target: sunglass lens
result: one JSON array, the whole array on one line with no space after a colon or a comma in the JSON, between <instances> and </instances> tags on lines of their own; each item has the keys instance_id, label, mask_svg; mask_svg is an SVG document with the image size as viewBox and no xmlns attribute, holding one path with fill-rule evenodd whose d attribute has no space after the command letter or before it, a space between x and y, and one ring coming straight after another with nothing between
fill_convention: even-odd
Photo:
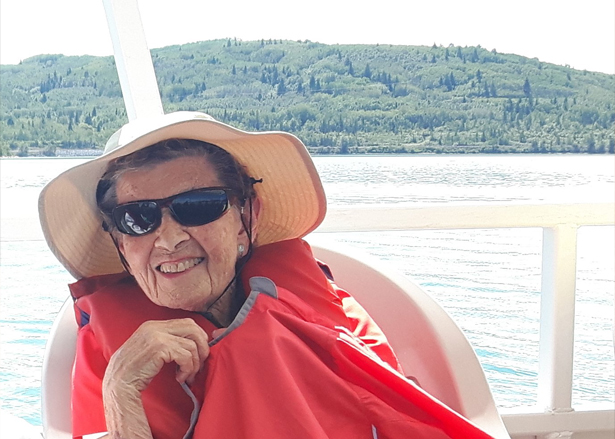
<instances>
[{"instance_id":1,"label":"sunglass lens","mask_svg":"<svg viewBox=\"0 0 615 439\"><path fill-rule=\"evenodd\" d=\"M197 226L206 224L212 222L221 217L224 212L228 209L229 203L227 195L224 190L207 190L205 191L197 191L180 195L173 200L170 207L173 214L180 223L186 226Z\"/></svg>"},{"instance_id":2,"label":"sunglass lens","mask_svg":"<svg viewBox=\"0 0 615 439\"><path fill-rule=\"evenodd\" d=\"M158 206L155 202L137 202L119 206L113 212L114 218L116 225L121 232L131 235L142 235L150 232L157 227L160 221L161 212Z\"/></svg>"}]
</instances>

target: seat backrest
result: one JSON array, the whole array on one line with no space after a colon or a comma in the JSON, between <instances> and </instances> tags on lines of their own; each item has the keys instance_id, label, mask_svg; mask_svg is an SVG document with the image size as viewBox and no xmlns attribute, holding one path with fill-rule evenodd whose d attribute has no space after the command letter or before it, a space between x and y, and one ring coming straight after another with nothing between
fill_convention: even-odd
<instances>
[{"instance_id":1,"label":"seat backrest","mask_svg":"<svg viewBox=\"0 0 615 439\"><path fill-rule=\"evenodd\" d=\"M46 439L67 439L72 438L71 392L71 377L76 348L77 332L78 328L74 314L72 298L69 297L62 306L52 326L46 347L42 372L42 390L41 388L43 434Z\"/></svg>"},{"instance_id":2,"label":"seat backrest","mask_svg":"<svg viewBox=\"0 0 615 439\"><path fill-rule=\"evenodd\" d=\"M364 255L358 260L356 249L340 251L336 243L336 249L319 246L313 246L315 256L329 265L338 285L350 292L366 309L387 336L400 361L405 372L416 379L424 389L498 439L510 439L499 415L481 366L471 346L461 331L444 310L420 288L406 278L383 266L382 262ZM72 437L70 395L72 365L74 361L77 331L72 301L69 297L63 306L53 325L47 344L43 365L42 388L42 419L45 439L67 439Z\"/></svg>"},{"instance_id":3,"label":"seat backrest","mask_svg":"<svg viewBox=\"0 0 615 439\"><path fill-rule=\"evenodd\" d=\"M318 240L319 244L312 246L315 257L328 264L331 269L337 285L351 293L368 312L386 335L398 358L406 375L415 378L421 387L497 439L510 439L497 409L483 370L473 349L460 329L448 314L427 293L406 277L386 266L383 261L363 254L355 248L344 248L339 243L331 247Z\"/></svg>"}]
</instances>

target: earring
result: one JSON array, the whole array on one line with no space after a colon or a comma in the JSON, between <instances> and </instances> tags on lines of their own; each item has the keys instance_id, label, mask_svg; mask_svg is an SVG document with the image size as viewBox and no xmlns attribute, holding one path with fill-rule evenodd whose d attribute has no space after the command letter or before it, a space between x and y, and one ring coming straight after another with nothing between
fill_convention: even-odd
<instances>
[{"instance_id":1,"label":"earring","mask_svg":"<svg viewBox=\"0 0 615 439\"><path fill-rule=\"evenodd\" d=\"M243 255L245 248L243 244L239 244L238 247L238 252L239 256L243 256Z\"/></svg>"}]
</instances>

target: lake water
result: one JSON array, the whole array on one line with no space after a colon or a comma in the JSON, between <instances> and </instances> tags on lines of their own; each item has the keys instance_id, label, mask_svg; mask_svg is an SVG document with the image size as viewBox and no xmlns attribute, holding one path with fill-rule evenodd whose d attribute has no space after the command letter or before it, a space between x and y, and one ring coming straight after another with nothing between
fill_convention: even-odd
<instances>
[{"instance_id":1,"label":"lake water","mask_svg":"<svg viewBox=\"0 0 615 439\"><path fill-rule=\"evenodd\" d=\"M542 231L538 229L495 229L489 230L434 231L322 234L315 238L344 243L381 258L423 287L454 317L477 351L499 407L506 409L534 405L536 401ZM614 156L479 156L436 156L384 156L314 157L327 193L329 205L397 205L420 206L443 204L613 202L615 191ZM0 253L0 408L40 426L40 374L45 342L54 317L68 294L66 286L73 279L49 252L37 226L37 197L45 183L64 170L85 161L81 159L0 159L1 184L0 211L2 219ZM615 290L614 227L584 227L579 230L573 406L578 409L612 408L615 401L615 363L613 357L613 302Z\"/></svg>"}]
</instances>

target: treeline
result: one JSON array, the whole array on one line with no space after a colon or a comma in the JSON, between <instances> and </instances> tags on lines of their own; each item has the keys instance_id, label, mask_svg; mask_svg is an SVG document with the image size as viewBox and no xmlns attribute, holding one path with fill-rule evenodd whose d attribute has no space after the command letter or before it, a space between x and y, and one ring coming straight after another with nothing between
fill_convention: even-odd
<instances>
[{"instance_id":1,"label":"treeline","mask_svg":"<svg viewBox=\"0 0 615 439\"><path fill-rule=\"evenodd\" d=\"M229 39L204 42L153 50L152 55L165 110L203 110L219 120L247 130L284 130L298 135L315 153L403 152L569 152L614 153L615 89L612 75L577 70L515 55L502 54L477 47L430 47L366 45L335 45L277 40L243 41ZM102 147L109 135L127 121L113 57L67 57L60 55L41 55L26 60L16 66L0 66L1 83L0 144L3 152L24 155L34 148L53 156L58 148L85 149Z\"/></svg>"}]
</instances>

